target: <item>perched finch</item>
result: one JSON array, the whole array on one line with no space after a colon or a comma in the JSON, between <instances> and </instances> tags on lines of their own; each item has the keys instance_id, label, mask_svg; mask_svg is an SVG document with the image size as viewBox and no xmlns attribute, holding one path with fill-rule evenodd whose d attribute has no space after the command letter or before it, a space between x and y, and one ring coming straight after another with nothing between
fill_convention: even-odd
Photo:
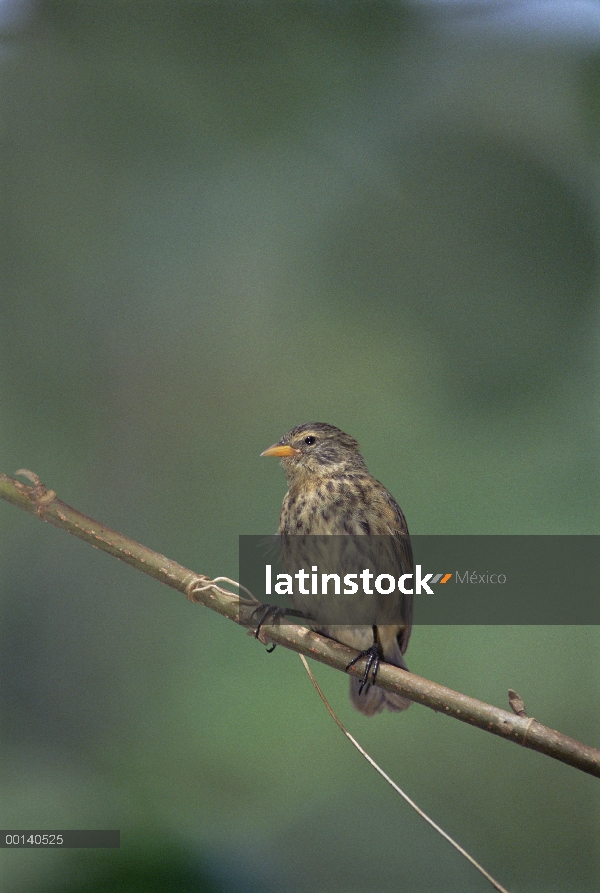
<instances>
[{"instance_id":1,"label":"perched finch","mask_svg":"<svg viewBox=\"0 0 600 893\"><path fill-rule=\"evenodd\" d=\"M308 423L293 428L277 443L265 450L261 455L280 457L287 477L288 491L283 501L279 523L279 534L285 537L297 535L309 536L340 535L383 537L394 546L395 577L413 572L413 557L406 520L399 506L386 488L369 473L356 440L332 425L321 423ZM350 696L352 704L365 715L372 716L386 708L395 712L407 708L411 702L398 694L387 691L373 684L380 659L407 670L403 656L407 647L411 630L412 596L403 595L402 622L394 625L321 625L313 627L316 631L358 650L368 658L366 670L362 680L352 677L350 681ZM344 598L360 598L356 595Z\"/></svg>"}]
</instances>

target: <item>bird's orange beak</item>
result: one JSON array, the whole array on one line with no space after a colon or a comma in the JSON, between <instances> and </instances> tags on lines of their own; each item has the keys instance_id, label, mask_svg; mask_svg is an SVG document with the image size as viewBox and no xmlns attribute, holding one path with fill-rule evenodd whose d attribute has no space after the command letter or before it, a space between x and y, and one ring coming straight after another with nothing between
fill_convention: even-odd
<instances>
[{"instance_id":1,"label":"bird's orange beak","mask_svg":"<svg viewBox=\"0 0 600 893\"><path fill-rule=\"evenodd\" d=\"M298 450L286 444L276 443L261 453L261 457L281 457L283 458L292 456L298 453Z\"/></svg>"}]
</instances>

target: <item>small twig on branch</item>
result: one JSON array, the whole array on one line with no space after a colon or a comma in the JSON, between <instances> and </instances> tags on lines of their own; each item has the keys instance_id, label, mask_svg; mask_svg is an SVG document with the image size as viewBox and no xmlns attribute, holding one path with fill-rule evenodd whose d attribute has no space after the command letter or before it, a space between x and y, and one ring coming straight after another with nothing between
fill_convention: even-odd
<instances>
[{"instance_id":1,"label":"small twig on branch","mask_svg":"<svg viewBox=\"0 0 600 893\"><path fill-rule=\"evenodd\" d=\"M509 704L513 712L517 715L523 717L527 717L524 702L518 693L511 689L508 690L509 700Z\"/></svg>"},{"instance_id":2,"label":"small twig on branch","mask_svg":"<svg viewBox=\"0 0 600 893\"><path fill-rule=\"evenodd\" d=\"M228 591L206 576L192 571L86 516L59 500L54 492L46 488L32 472L24 472L32 484L24 484L0 472L0 497L103 550L184 594L193 602L199 602L249 629L257 626L254 617L258 603ZM377 684L386 689L397 692L418 703L526 747L538 751L600 778L600 751L544 726L532 718L517 715L485 703L383 662L379 668ZM266 622L261 628L260 638L304 654L343 672L357 652L299 625ZM360 677L364 669L360 661L347 671Z\"/></svg>"}]
</instances>

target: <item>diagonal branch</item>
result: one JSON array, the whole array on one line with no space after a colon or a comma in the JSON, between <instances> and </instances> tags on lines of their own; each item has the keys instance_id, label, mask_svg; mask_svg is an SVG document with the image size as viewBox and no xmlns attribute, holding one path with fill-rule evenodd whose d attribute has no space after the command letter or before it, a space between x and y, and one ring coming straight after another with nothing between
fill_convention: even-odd
<instances>
[{"instance_id":1,"label":"diagonal branch","mask_svg":"<svg viewBox=\"0 0 600 893\"><path fill-rule=\"evenodd\" d=\"M86 516L59 500L54 492L46 488L32 472L19 471L32 482L28 485L0 473L0 497L17 506L109 553L165 584L185 594L191 601L201 603L245 627L253 634L257 602L227 591L205 575L196 574L188 569ZM378 685L388 690L397 692L418 703L526 747L545 754L590 774L600 777L600 751L544 726L532 718L505 711L383 662L378 673ZM260 638L309 656L343 672L358 652L301 626L276 622L261 626ZM355 676L363 676L362 660L347 671Z\"/></svg>"}]
</instances>

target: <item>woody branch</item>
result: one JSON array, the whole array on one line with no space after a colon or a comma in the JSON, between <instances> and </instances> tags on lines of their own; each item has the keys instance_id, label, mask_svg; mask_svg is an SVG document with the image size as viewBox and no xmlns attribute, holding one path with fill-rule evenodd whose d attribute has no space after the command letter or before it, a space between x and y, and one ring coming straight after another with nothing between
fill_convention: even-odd
<instances>
[{"instance_id":1,"label":"woody branch","mask_svg":"<svg viewBox=\"0 0 600 893\"><path fill-rule=\"evenodd\" d=\"M17 506L101 549L184 594L193 602L200 603L245 627L252 634L256 624L258 602L253 602L225 589L206 575L198 574L86 516L59 500L54 491L47 489L32 472L23 472L32 484L25 484L0 472L0 497ZM590 774L600 777L600 751L559 733L524 715L524 708L511 691L511 704L515 712L511 713L382 662L378 674L378 686L400 693L413 701L521 745L545 754ZM344 672L358 652L301 626L279 623L266 623L261 627L260 638L296 651ZM347 672L362 677L363 669L361 661Z\"/></svg>"}]
</instances>

